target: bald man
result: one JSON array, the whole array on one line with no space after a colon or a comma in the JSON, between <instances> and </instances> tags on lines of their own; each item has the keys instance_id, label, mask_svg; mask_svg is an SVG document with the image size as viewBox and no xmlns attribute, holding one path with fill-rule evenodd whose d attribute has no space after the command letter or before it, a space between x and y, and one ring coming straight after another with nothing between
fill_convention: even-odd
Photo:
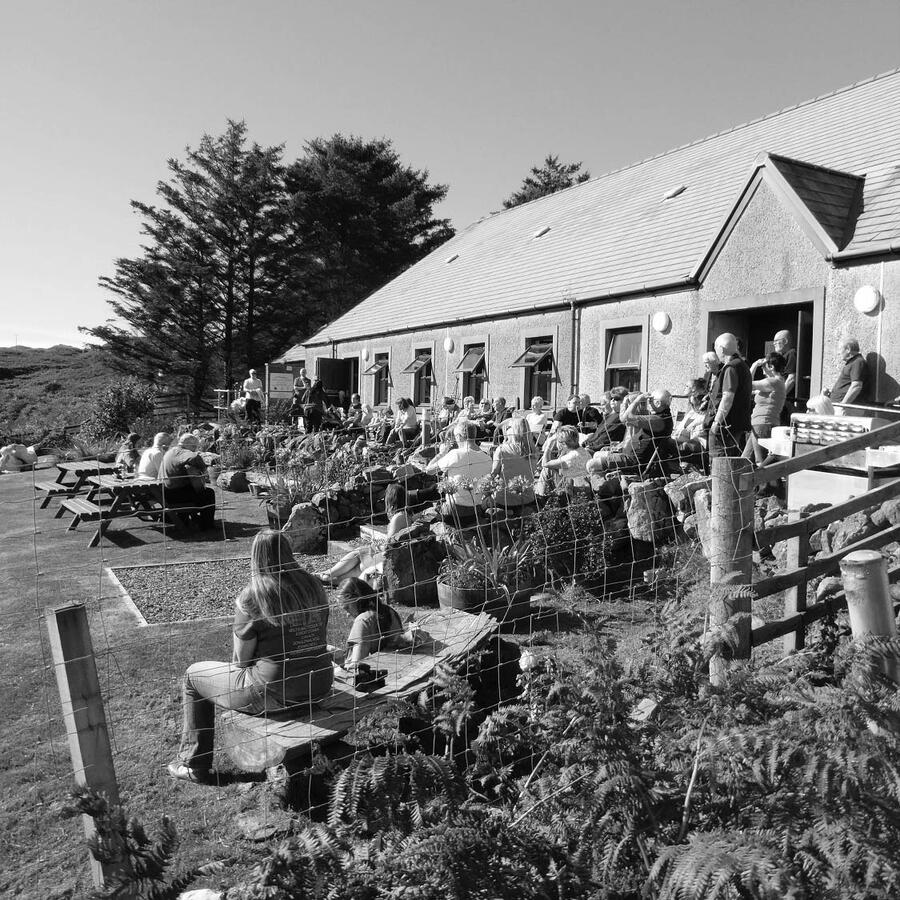
<instances>
[{"instance_id":1,"label":"bald man","mask_svg":"<svg viewBox=\"0 0 900 900\"><path fill-rule=\"evenodd\" d=\"M751 428L752 394L752 377L746 361L739 355L737 338L732 333L723 333L716 338L714 348L722 367L711 392L707 416L709 431L708 444L710 459L722 456L735 457L740 456Z\"/></svg>"},{"instance_id":2,"label":"bald man","mask_svg":"<svg viewBox=\"0 0 900 900\"><path fill-rule=\"evenodd\" d=\"M865 404L868 400L868 371L865 359L861 355L858 340L848 339L841 342L840 348L843 365L838 377L830 391L829 397L833 403L858 403Z\"/></svg>"},{"instance_id":3,"label":"bald man","mask_svg":"<svg viewBox=\"0 0 900 900\"><path fill-rule=\"evenodd\" d=\"M784 374L787 398L793 398L795 389L797 366L797 351L793 347L792 334L786 330L780 330L773 336L773 349L785 358L785 367Z\"/></svg>"}]
</instances>

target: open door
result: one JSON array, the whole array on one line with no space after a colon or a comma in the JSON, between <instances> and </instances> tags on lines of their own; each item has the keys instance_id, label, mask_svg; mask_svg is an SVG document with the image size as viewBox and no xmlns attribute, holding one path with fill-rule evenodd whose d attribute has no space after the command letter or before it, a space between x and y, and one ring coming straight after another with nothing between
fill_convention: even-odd
<instances>
[{"instance_id":1,"label":"open door","mask_svg":"<svg viewBox=\"0 0 900 900\"><path fill-rule=\"evenodd\" d=\"M797 356L797 373L794 391L796 397L803 402L811 397L811 381L813 330L813 314L812 310L798 309L796 346Z\"/></svg>"},{"instance_id":2,"label":"open door","mask_svg":"<svg viewBox=\"0 0 900 900\"><path fill-rule=\"evenodd\" d=\"M326 358L319 357L317 361L317 376L322 382L323 387L332 402L337 402L339 391L345 391L349 397L350 389L350 360Z\"/></svg>"},{"instance_id":3,"label":"open door","mask_svg":"<svg viewBox=\"0 0 900 900\"><path fill-rule=\"evenodd\" d=\"M713 350L715 340L721 333L732 333L737 338L744 353L748 353L749 339L749 330L748 317L746 311L729 311L725 312L710 312L708 319L708 331L707 350Z\"/></svg>"}]
</instances>

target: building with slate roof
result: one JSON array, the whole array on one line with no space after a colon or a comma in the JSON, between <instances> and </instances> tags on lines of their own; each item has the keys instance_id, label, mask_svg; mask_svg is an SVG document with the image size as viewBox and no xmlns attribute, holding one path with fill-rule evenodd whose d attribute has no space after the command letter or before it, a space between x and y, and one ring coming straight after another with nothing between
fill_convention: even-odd
<instances>
[{"instance_id":1,"label":"building with slate roof","mask_svg":"<svg viewBox=\"0 0 900 900\"><path fill-rule=\"evenodd\" d=\"M525 406L536 393L556 407L575 389L595 395L615 385L682 392L688 378L702 372L700 358L721 331L735 332L750 359L762 356L777 329L791 330L798 353L798 393L808 397L831 385L840 366L838 340L856 337L869 364L876 400L886 403L900 393L900 70L894 70L478 221L277 361L284 368L317 370L329 388L359 389L365 401L378 405L411 396L419 406L439 402L441 395L505 396L510 404ZM857 310L861 288L877 288L881 302L869 313Z\"/></svg>"}]
</instances>

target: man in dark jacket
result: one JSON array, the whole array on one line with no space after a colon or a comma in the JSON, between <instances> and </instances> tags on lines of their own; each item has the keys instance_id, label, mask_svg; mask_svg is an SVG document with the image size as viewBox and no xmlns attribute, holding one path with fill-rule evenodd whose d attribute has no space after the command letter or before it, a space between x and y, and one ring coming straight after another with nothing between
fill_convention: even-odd
<instances>
[{"instance_id":1,"label":"man in dark jacket","mask_svg":"<svg viewBox=\"0 0 900 900\"><path fill-rule=\"evenodd\" d=\"M708 444L710 459L720 456L740 457L751 427L752 395L752 377L746 361L739 355L737 339L733 334L725 333L716 338L714 348L722 367L713 385L707 415L709 427Z\"/></svg>"}]
</instances>

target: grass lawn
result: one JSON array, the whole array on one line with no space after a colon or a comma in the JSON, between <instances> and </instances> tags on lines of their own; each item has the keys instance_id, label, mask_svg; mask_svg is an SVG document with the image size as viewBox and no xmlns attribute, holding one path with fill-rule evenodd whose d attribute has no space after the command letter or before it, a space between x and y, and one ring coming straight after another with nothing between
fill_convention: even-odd
<instances>
[{"instance_id":1,"label":"grass lawn","mask_svg":"<svg viewBox=\"0 0 900 900\"><path fill-rule=\"evenodd\" d=\"M265 523L263 510L248 495L225 495L224 525L211 536L191 535L189 540L168 538L153 524L114 522L101 549L88 549L89 525L66 533L67 520L53 518L55 505L39 511L31 481L54 477L55 471L0 476L0 503L7 514L0 521L0 546L4 547L0 579L6 726L3 730L0 775L0 896L46 898L85 896L92 886L80 820L63 816L63 805L73 780L54 676L50 667L42 608L70 601L84 601L89 612L95 653L112 737L117 778L127 811L140 817L151 830L164 814L171 817L180 835L179 868L220 859L225 865L222 882L233 883L269 852L270 844L247 841L238 827L239 816L249 813L265 819L275 809L272 789L257 776L237 775L222 756L216 765L226 776L215 787L173 782L164 771L175 755L180 727L180 676L188 664L199 659L225 659L231 654L229 621L209 615L223 610L198 603L199 621L139 627L104 568L172 564L172 574L184 568L173 564L201 560L199 572L226 572L224 610L230 606L235 584L241 584L243 563L214 563L248 555L251 536ZM582 654L593 632L614 635L624 654L639 654L661 600L654 588L643 589L633 601L599 601L573 589L545 602L538 615L520 625L511 640L533 644L535 654ZM672 556L672 567L689 565L695 575L705 567L694 549L685 547ZM335 611L328 626L331 643L342 644L351 620ZM325 568L329 560L321 559L315 569Z\"/></svg>"}]
</instances>

